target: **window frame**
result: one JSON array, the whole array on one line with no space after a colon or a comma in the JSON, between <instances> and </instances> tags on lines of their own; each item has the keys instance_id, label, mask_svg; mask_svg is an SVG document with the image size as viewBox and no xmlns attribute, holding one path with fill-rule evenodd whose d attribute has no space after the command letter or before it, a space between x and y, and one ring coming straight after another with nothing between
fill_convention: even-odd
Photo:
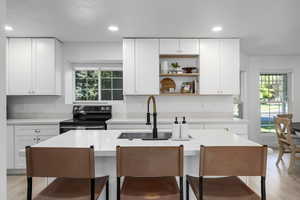
<instances>
[{"instance_id":1,"label":"window frame","mask_svg":"<svg viewBox=\"0 0 300 200\"><path fill-rule=\"evenodd\" d=\"M124 95L123 96L123 100L101 100L101 72L104 71L122 71L123 74L123 72L122 63L107 63L103 64L83 63L73 63L72 72L72 82L73 82L72 86L73 104L93 104L91 105L98 104L123 104L124 102ZM80 100L76 100L76 81L75 72L79 70L83 70L81 71L87 70L91 70L98 71L98 100L93 101L93 100L84 101ZM123 94L124 94L124 86L123 84L122 90ZM123 77L122 75L122 79L123 81Z\"/></svg>"}]
</instances>

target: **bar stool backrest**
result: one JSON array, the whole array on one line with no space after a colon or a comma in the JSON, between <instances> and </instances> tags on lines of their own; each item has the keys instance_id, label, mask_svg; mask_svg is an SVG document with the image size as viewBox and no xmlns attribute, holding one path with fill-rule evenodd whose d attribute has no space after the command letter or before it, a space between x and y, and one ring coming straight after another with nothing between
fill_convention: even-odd
<instances>
[{"instance_id":1,"label":"bar stool backrest","mask_svg":"<svg viewBox=\"0 0 300 200\"><path fill-rule=\"evenodd\" d=\"M119 177L123 176L142 177L153 177L176 176L183 176L183 146L177 147L123 147L117 146L117 176Z\"/></svg>"},{"instance_id":2,"label":"bar stool backrest","mask_svg":"<svg viewBox=\"0 0 300 200\"><path fill-rule=\"evenodd\" d=\"M276 133L277 135L277 140L278 138L279 145L288 146L289 146L293 145L292 130L291 120L289 118L285 118L277 117L274 120Z\"/></svg>"},{"instance_id":3,"label":"bar stool backrest","mask_svg":"<svg viewBox=\"0 0 300 200\"><path fill-rule=\"evenodd\" d=\"M94 178L95 176L94 155L94 151L93 147L87 148L56 148L34 147L26 147L26 153L27 177L39 177L76 178Z\"/></svg>"},{"instance_id":4,"label":"bar stool backrest","mask_svg":"<svg viewBox=\"0 0 300 200\"><path fill-rule=\"evenodd\" d=\"M291 120L293 119L293 114L289 113L290 114L278 114L277 117L282 118L287 118Z\"/></svg>"},{"instance_id":5,"label":"bar stool backrest","mask_svg":"<svg viewBox=\"0 0 300 200\"><path fill-rule=\"evenodd\" d=\"M267 146L208 146L210 147L201 146L200 151L200 171L199 169L200 176L266 176L267 150Z\"/></svg>"}]
</instances>

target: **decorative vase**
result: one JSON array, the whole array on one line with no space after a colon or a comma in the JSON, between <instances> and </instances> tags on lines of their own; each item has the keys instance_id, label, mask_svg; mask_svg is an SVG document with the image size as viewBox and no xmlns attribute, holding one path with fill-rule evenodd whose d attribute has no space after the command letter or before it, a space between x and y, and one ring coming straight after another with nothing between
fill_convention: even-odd
<instances>
[{"instance_id":1,"label":"decorative vase","mask_svg":"<svg viewBox=\"0 0 300 200\"><path fill-rule=\"evenodd\" d=\"M168 61L163 61L161 67L161 73L166 74L168 73L169 69Z\"/></svg>"}]
</instances>

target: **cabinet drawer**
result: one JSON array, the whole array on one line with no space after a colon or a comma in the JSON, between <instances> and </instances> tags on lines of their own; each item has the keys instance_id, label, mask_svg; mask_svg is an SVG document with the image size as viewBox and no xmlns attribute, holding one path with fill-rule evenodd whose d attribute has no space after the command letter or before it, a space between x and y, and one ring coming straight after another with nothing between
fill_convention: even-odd
<instances>
[{"instance_id":1,"label":"cabinet drawer","mask_svg":"<svg viewBox=\"0 0 300 200\"><path fill-rule=\"evenodd\" d=\"M45 135L54 136L59 134L59 129L58 125L23 125L21 126L15 126L15 132L16 136L21 135L30 135L34 134L41 135Z\"/></svg>"},{"instance_id":2,"label":"cabinet drawer","mask_svg":"<svg viewBox=\"0 0 300 200\"><path fill-rule=\"evenodd\" d=\"M227 129L231 132L235 134L242 135L247 135L248 131L248 125L246 124L229 124L224 123L220 124L205 124L205 129Z\"/></svg>"}]
</instances>

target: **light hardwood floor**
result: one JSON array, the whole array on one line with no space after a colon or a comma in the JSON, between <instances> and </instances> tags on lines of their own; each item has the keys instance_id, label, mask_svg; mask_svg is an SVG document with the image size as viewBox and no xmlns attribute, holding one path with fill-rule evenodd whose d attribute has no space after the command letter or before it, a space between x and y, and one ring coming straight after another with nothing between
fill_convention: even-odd
<instances>
[{"instance_id":1,"label":"light hardwood floor","mask_svg":"<svg viewBox=\"0 0 300 200\"><path fill-rule=\"evenodd\" d=\"M267 200L300 200L300 162L298 162L295 170L293 174L287 174L288 168L289 155L284 155L284 162L280 163L278 169L275 164L277 157L277 150L272 154L268 154L268 170L266 187L267 189ZM26 176L8 176L8 200L26 200ZM45 179L41 178L36 178L33 182L33 193L35 194L41 190L45 187ZM260 177L254 178L248 178L248 183L260 194Z\"/></svg>"}]
</instances>

